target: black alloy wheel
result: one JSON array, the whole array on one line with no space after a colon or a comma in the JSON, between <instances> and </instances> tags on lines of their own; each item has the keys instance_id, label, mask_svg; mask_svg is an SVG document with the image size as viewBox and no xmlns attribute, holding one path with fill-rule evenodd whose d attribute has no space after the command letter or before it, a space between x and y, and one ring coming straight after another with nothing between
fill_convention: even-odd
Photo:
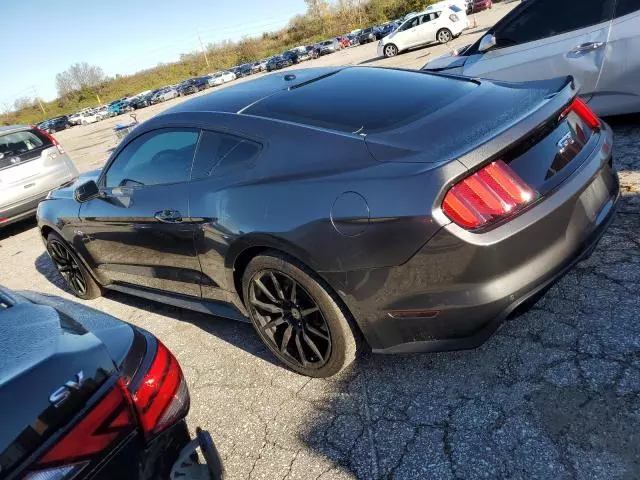
<instances>
[{"instance_id":1,"label":"black alloy wheel","mask_svg":"<svg viewBox=\"0 0 640 480\"><path fill-rule=\"evenodd\" d=\"M288 275L274 270L264 270L255 274L251 281L249 303L254 317L258 322L257 328L263 339L284 358L303 368L319 368L326 364L330 356L332 344L328 325L315 300L301 285Z\"/></svg>"},{"instance_id":2,"label":"black alloy wheel","mask_svg":"<svg viewBox=\"0 0 640 480\"><path fill-rule=\"evenodd\" d=\"M101 288L96 282L75 254L66 243L58 234L51 232L48 236L46 242L46 249L57 270L73 294L82 299L88 300L101 296L102 292Z\"/></svg>"},{"instance_id":3,"label":"black alloy wheel","mask_svg":"<svg viewBox=\"0 0 640 480\"><path fill-rule=\"evenodd\" d=\"M332 376L345 369L355 360L358 348L358 329L345 306L323 279L305 265L283 253L275 251L268 251L252 259L245 268L242 279L242 296L253 326L263 342L274 355L289 368L301 374L319 378Z\"/></svg>"},{"instance_id":4,"label":"black alloy wheel","mask_svg":"<svg viewBox=\"0 0 640 480\"><path fill-rule=\"evenodd\" d=\"M84 277L83 271L78 263L65 246L57 240L50 240L47 245L48 252L58 271L74 294L80 297L86 296L87 291L87 283Z\"/></svg>"}]
</instances>

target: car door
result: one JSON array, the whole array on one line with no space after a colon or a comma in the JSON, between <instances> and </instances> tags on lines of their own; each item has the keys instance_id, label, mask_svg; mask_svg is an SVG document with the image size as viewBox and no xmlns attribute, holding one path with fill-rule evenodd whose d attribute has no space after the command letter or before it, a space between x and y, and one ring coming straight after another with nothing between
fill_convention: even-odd
<instances>
[{"instance_id":1,"label":"car door","mask_svg":"<svg viewBox=\"0 0 640 480\"><path fill-rule=\"evenodd\" d=\"M436 40L436 32L438 28L438 19L440 16L441 12L430 12L420 16L420 24L416 28L417 33L415 46L430 43Z\"/></svg>"},{"instance_id":2,"label":"car door","mask_svg":"<svg viewBox=\"0 0 640 480\"><path fill-rule=\"evenodd\" d=\"M405 22L398 30L393 40L399 50L410 48L417 44L418 40L418 32L417 28L420 24L420 16L416 16Z\"/></svg>"},{"instance_id":3,"label":"car door","mask_svg":"<svg viewBox=\"0 0 640 480\"><path fill-rule=\"evenodd\" d=\"M202 282L202 294L204 299L228 301L230 297L228 292L235 287L226 277L225 258L229 245L237 233L235 229L242 229L242 225L235 225L233 211L240 208L252 208L251 205L240 205L233 200L233 195L228 192L231 187L242 184L250 173L262 148L260 143L238 136L212 131L203 130L199 143L192 173L191 196L191 216L199 224L195 234L195 243L203 273Z\"/></svg>"},{"instance_id":4,"label":"car door","mask_svg":"<svg viewBox=\"0 0 640 480\"><path fill-rule=\"evenodd\" d=\"M170 128L147 132L130 141L107 166L98 181L101 196L81 205L79 227L74 243L83 252L101 281L123 283L199 297L201 272L193 241L193 228L189 214L189 182L193 159L199 136L198 129Z\"/></svg>"},{"instance_id":5,"label":"car door","mask_svg":"<svg viewBox=\"0 0 640 480\"><path fill-rule=\"evenodd\" d=\"M593 98L590 103L591 107L600 115L610 115L640 112L640 57L638 53L640 49L640 0L617 0L614 17L607 45L603 69Z\"/></svg>"},{"instance_id":6,"label":"car door","mask_svg":"<svg viewBox=\"0 0 640 480\"><path fill-rule=\"evenodd\" d=\"M512 81L526 81L573 75L581 87L581 95L588 100L595 90L603 64L613 11L613 0L586 1L582 0L531 0L500 22L489 33L495 36L496 44L492 49L471 55L462 69L465 75Z\"/></svg>"}]
</instances>

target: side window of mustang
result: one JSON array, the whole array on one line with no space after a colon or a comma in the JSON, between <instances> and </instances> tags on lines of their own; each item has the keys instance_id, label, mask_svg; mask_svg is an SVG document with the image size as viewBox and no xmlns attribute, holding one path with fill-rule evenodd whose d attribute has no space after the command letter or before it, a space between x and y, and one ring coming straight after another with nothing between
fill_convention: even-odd
<instances>
[{"instance_id":1,"label":"side window of mustang","mask_svg":"<svg viewBox=\"0 0 640 480\"><path fill-rule=\"evenodd\" d=\"M124 186L148 186L183 182L189 180L195 151L199 136L199 129L184 129L165 129L146 133L135 139L124 148L110 165L105 176L105 186L109 188Z\"/></svg>"},{"instance_id":2,"label":"side window of mustang","mask_svg":"<svg viewBox=\"0 0 640 480\"><path fill-rule=\"evenodd\" d=\"M223 176L238 169L245 169L251 167L261 147L258 143L235 136L209 131L203 131L199 142L193 169L192 174L192 179L199 179L214 176Z\"/></svg>"}]
</instances>

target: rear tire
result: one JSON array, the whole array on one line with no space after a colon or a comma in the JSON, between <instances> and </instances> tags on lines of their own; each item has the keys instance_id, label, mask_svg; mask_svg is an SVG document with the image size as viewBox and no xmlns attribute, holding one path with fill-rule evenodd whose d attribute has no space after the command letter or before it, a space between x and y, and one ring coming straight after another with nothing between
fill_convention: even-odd
<instances>
[{"instance_id":1,"label":"rear tire","mask_svg":"<svg viewBox=\"0 0 640 480\"><path fill-rule=\"evenodd\" d=\"M387 44L386 46L385 44L383 51L384 55L386 58L393 57L397 55L398 55L398 47L393 44Z\"/></svg>"},{"instance_id":2,"label":"rear tire","mask_svg":"<svg viewBox=\"0 0 640 480\"><path fill-rule=\"evenodd\" d=\"M445 28L438 31L436 37L437 41L441 44L444 44L450 42L453 38L453 36L450 30Z\"/></svg>"},{"instance_id":3,"label":"rear tire","mask_svg":"<svg viewBox=\"0 0 640 480\"><path fill-rule=\"evenodd\" d=\"M262 341L277 358L289 368L303 375L319 378L330 377L345 369L354 361L357 349L355 331L350 324L348 316L325 283L305 266L286 255L273 251L254 257L247 266L242 281L244 301L255 329Z\"/></svg>"},{"instance_id":4,"label":"rear tire","mask_svg":"<svg viewBox=\"0 0 640 480\"><path fill-rule=\"evenodd\" d=\"M93 278L79 258L63 238L53 231L47 237L46 245L47 251L62 278L71 292L79 298L86 300L93 299L102 296L102 289Z\"/></svg>"}]
</instances>

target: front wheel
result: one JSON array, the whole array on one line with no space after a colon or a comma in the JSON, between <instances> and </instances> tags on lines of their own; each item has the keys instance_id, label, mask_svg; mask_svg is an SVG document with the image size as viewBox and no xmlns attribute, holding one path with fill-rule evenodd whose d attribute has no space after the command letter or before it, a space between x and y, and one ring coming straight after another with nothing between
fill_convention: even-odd
<instances>
[{"instance_id":1,"label":"front wheel","mask_svg":"<svg viewBox=\"0 0 640 480\"><path fill-rule=\"evenodd\" d=\"M252 322L261 340L279 360L294 371L307 376L322 378L337 374L351 364L356 356L356 339L347 315L327 287L313 272L290 257L274 252L255 257L248 265L243 276L243 290L244 300Z\"/></svg>"},{"instance_id":2,"label":"front wheel","mask_svg":"<svg viewBox=\"0 0 640 480\"><path fill-rule=\"evenodd\" d=\"M47 251L59 273L72 293L78 297L87 300L99 297L103 293L100 287L95 281L77 256L63 239L57 234L52 232L47 236L46 245Z\"/></svg>"},{"instance_id":3,"label":"front wheel","mask_svg":"<svg viewBox=\"0 0 640 480\"><path fill-rule=\"evenodd\" d=\"M437 34L436 38L439 43L444 44L449 42L452 40L453 36L450 30L446 29L441 29Z\"/></svg>"},{"instance_id":4,"label":"front wheel","mask_svg":"<svg viewBox=\"0 0 640 480\"><path fill-rule=\"evenodd\" d=\"M383 52L385 57L393 57L397 55L398 53L398 47L393 44L388 44L384 46L384 48Z\"/></svg>"}]
</instances>

